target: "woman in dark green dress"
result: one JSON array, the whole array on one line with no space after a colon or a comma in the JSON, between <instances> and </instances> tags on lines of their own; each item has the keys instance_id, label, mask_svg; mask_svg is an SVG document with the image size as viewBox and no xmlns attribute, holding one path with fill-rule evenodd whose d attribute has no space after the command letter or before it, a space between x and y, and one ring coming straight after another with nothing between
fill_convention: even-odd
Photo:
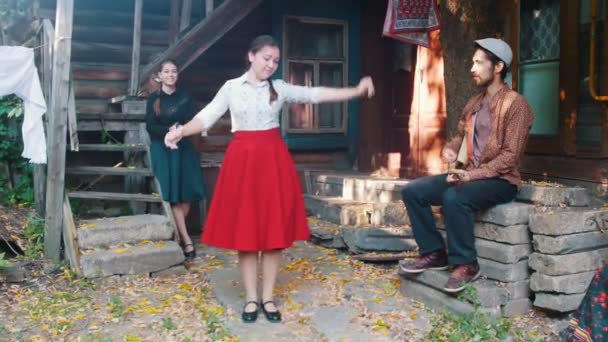
<instances>
[{"instance_id":1,"label":"woman in dark green dress","mask_svg":"<svg viewBox=\"0 0 608 342\"><path fill-rule=\"evenodd\" d=\"M150 148L153 171L160 184L163 200L170 202L176 224L180 233L186 258L191 258L195 257L195 250L186 228L185 219L190 209L191 202L200 201L205 197L203 181L201 172L199 156L192 142L188 139L180 141L179 149L170 149L164 145L164 138L167 132L174 126L184 124L191 120L195 114L192 98L188 92L176 86L178 75L178 68L175 62L171 60L167 60L162 63L158 74L161 84L159 91L150 95L147 100L146 127L150 136L151 144Z\"/></svg>"}]
</instances>

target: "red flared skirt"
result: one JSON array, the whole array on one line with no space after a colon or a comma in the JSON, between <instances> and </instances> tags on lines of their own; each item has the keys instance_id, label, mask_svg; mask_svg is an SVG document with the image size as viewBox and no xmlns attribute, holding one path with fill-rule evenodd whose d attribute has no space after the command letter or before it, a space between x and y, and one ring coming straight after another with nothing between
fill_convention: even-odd
<instances>
[{"instance_id":1,"label":"red flared skirt","mask_svg":"<svg viewBox=\"0 0 608 342\"><path fill-rule=\"evenodd\" d=\"M297 240L307 240L310 236L302 192L298 175L291 157L278 129L261 131L237 131L226 152L214 192L202 237L203 242L215 247L244 251L259 251L288 248Z\"/></svg>"}]
</instances>

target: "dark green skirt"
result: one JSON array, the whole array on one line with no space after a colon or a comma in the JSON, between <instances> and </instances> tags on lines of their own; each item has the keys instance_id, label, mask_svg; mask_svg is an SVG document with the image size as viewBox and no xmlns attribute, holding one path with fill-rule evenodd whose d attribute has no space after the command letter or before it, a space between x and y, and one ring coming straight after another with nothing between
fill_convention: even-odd
<instances>
[{"instance_id":1,"label":"dark green skirt","mask_svg":"<svg viewBox=\"0 0 608 342\"><path fill-rule=\"evenodd\" d=\"M178 150L172 150L166 147L163 141L152 140L150 149L151 153L152 169L160 184L163 200L171 203L192 202L199 201L205 198L205 191L198 153L192 143L189 139L184 139L178 145Z\"/></svg>"}]
</instances>

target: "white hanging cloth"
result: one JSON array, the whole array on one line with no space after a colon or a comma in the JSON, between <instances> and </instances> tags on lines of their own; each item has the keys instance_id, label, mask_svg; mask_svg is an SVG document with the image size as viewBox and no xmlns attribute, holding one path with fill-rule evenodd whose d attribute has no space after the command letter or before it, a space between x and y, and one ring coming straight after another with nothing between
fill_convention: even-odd
<instances>
[{"instance_id":1,"label":"white hanging cloth","mask_svg":"<svg viewBox=\"0 0 608 342\"><path fill-rule=\"evenodd\" d=\"M42 91L36 67L34 61L34 54L33 49L19 46L0 46L0 96L14 94L21 98L24 102L24 118L22 128L22 133L24 148L22 155L25 158L29 159L31 163L36 163L43 164L47 162L46 141L42 116L47 110L47 106Z\"/></svg>"}]
</instances>

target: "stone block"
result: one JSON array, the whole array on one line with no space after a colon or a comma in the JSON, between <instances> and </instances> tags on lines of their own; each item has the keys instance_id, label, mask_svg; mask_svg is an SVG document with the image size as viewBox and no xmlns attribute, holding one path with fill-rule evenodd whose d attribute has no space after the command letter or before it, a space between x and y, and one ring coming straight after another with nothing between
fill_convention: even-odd
<instances>
[{"instance_id":1,"label":"stone block","mask_svg":"<svg viewBox=\"0 0 608 342\"><path fill-rule=\"evenodd\" d=\"M530 230L535 234L556 236L602 230L608 227L608 210L604 209L559 208L555 208L550 210L542 209L537 209L534 213L530 215Z\"/></svg>"},{"instance_id":2,"label":"stone block","mask_svg":"<svg viewBox=\"0 0 608 342\"><path fill-rule=\"evenodd\" d=\"M564 205L572 207L577 206L589 206L590 200L586 188L562 187L542 187L529 184L522 184L516 197L516 200L538 204L545 206L557 206Z\"/></svg>"},{"instance_id":3,"label":"stone block","mask_svg":"<svg viewBox=\"0 0 608 342\"><path fill-rule=\"evenodd\" d=\"M475 243L478 255L483 258L492 260L507 264L514 264L522 260L527 259L532 252L532 246L529 244L512 245L499 243L482 239L476 239Z\"/></svg>"},{"instance_id":4,"label":"stone block","mask_svg":"<svg viewBox=\"0 0 608 342\"><path fill-rule=\"evenodd\" d=\"M80 260L83 276L88 278L118 274L146 274L159 271L184 262L184 255L182 250L176 242L172 241L167 241L161 248L153 245L137 246L126 249L114 250L105 250L82 255Z\"/></svg>"},{"instance_id":5,"label":"stone block","mask_svg":"<svg viewBox=\"0 0 608 342\"><path fill-rule=\"evenodd\" d=\"M167 269L156 272L152 272L149 277L156 278L169 278L176 277L184 275L188 273L188 270L182 265L176 265L178 266L173 266Z\"/></svg>"},{"instance_id":6,"label":"stone block","mask_svg":"<svg viewBox=\"0 0 608 342\"><path fill-rule=\"evenodd\" d=\"M531 244L524 244L514 245L501 243L477 238L475 241L476 250L479 257L496 261L507 264L514 264L521 260L527 259L532 252L532 248ZM447 237L446 232L442 230L439 230L445 240Z\"/></svg>"},{"instance_id":7,"label":"stone block","mask_svg":"<svg viewBox=\"0 0 608 342\"><path fill-rule=\"evenodd\" d=\"M529 298L531 294L530 285L530 279L525 279L527 280L522 280L513 282L509 282L505 283L501 282L500 284L505 287L509 294L509 298L512 300L516 299Z\"/></svg>"},{"instance_id":8,"label":"stone block","mask_svg":"<svg viewBox=\"0 0 608 342\"><path fill-rule=\"evenodd\" d=\"M343 193L344 198L348 198L358 201L383 203L398 202L402 204L401 199L402 199L401 192L407 181L399 180L374 179L366 178L349 178L344 180L344 187L345 191Z\"/></svg>"},{"instance_id":9,"label":"stone block","mask_svg":"<svg viewBox=\"0 0 608 342\"><path fill-rule=\"evenodd\" d=\"M411 236L411 231L407 230L384 228L366 228L360 227L356 228L350 227L345 227L340 229L341 236L350 251L355 254L366 252L400 252L414 250L418 247L415 241Z\"/></svg>"},{"instance_id":10,"label":"stone block","mask_svg":"<svg viewBox=\"0 0 608 342\"><path fill-rule=\"evenodd\" d=\"M475 225L475 236L483 239L515 245L520 244L531 244L531 235L527 225L518 225L504 226L488 223L477 222Z\"/></svg>"},{"instance_id":11,"label":"stone block","mask_svg":"<svg viewBox=\"0 0 608 342\"><path fill-rule=\"evenodd\" d=\"M370 218L372 224L377 225L409 225L410 221L405 206L402 202L393 202L391 203L374 203Z\"/></svg>"},{"instance_id":12,"label":"stone block","mask_svg":"<svg viewBox=\"0 0 608 342\"><path fill-rule=\"evenodd\" d=\"M487 259L477 257L483 277L484 275L485 277L503 282L514 282L529 279L528 260L522 260L514 264L506 264Z\"/></svg>"},{"instance_id":13,"label":"stone block","mask_svg":"<svg viewBox=\"0 0 608 342\"><path fill-rule=\"evenodd\" d=\"M598 231L589 232L556 236L552 236L535 234L533 237L533 245L535 251L546 254L569 254L604 248L608 246L608 234Z\"/></svg>"},{"instance_id":14,"label":"stone block","mask_svg":"<svg viewBox=\"0 0 608 342\"><path fill-rule=\"evenodd\" d=\"M369 225L371 222L371 214L374 206L370 203L364 203L347 200L340 198L334 198L309 195L305 195L305 205L308 212L320 219L337 224L344 225Z\"/></svg>"},{"instance_id":15,"label":"stone block","mask_svg":"<svg viewBox=\"0 0 608 342\"><path fill-rule=\"evenodd\" d=\"M486 308L493 308L505 304L509 299L509 295L508 290L497 283L493 281L485 279L479 279L471 284L475 290L476 296L480 306ZM446 271L427 271L417 274L409 274L405 275L405 278L428 286L440 291L443 291L443 289L447 283L450 273Z\"/></svg>"},{"instance_id":16,"label":"stone block","mask_svg":"<svg viewBox=\"0 0 608 342\"><path fill-rule=\"evenodd\" d=\"M502 308L502 317L512 317L522 315L526 313L532 309L532 301L528 298L522 298L518 299L512 300L505 304Z\"/></svg>"},{"instance_id":17,"label":"stone block","mask_svg":"<svg viewBox=\"0 0 608 342\"><path fill-rule=\"evenodd\" d=\"M0 271L0 283L4 282L9 283L20 283L25 281L26 277L25 272L25 268L20 264L14 264L9 267L5 269Z\"/></svg>"},{"instance_id":18,"label":"stone block","mask_svg":"<svg viewBox=\"0 0 608 342\"><path fill-rule=\"evenodd\" d=\"M459 300L458 298L418 282L410 280L403 280L401 283L400 289L403 294L408 297L421 302L430 307L437 310L448 310L463 315L469 315L475 313L475 307L471 304L467 302ZM486 313L492 317L498 318L502 314L499 306L489 308L483 308L478 311Z\"/></svg>"},{"instance_id":19,"label":"stone block","mask_svg":"<svg viewBox=\"0 0 608 342\"><path fill-rule=\"evenodd\" d=\"M170 225L168 219L164 216L147 214L145 215L138 215L96 219L92 220L84 220L79 223L78 236L78 242L81 249L106 248L113 245L130 244L146 240L155 241L170 240L173 236L173 229Z\"/></svg>"},{"instance_id":20,"label":"stone block","mask_svg":"<svg viewBox=\"0 0 608 342\"><path fill-rule=\"evenodd\" d=\"M535 297L534 306L537 307L563 313L572 311L576 310L579 306L585 294L584 293L578 294L557 294L537 292Z\"/></svg>"},{"instance_id":21,"label":"stone block","mask_svg":"<svg viewBox=\"0 0 608 342\"><path fill-rule=\"evenodd\" d=\"M479 214L478 220L482 222L491 223L503 226L510 226L514 225L527 224L529 220L529 216L535 206L530 204L515 202L510 202L495 206Z\"/></svg>"},{"instance_id":22,"label":"stone block","mask_svg":"<svg viewBox=\"0 0 608 342\"><path fill-rule=\"evenodd\" d=\"M326 248L339 249L347 248L342 237L339 233L331 233L325 232L315 229L311 228L311 242L312 242L318 245Z\"/></svg>"},{"instance_id":23,"label":"stone block","mask_svg":"<svg viewBox=\"0 0 608 342\"><path fill-rule=\"evenodd\" d=\"M547 275L540 272L536 272L531 275L530 284L532 291L537 292L553 292L567 294L585 293L596 271L591 271L587 272L566 275L554 276Z\"/></svg>"},{"instance_id":24,"label":"stone block","mask_svg":"<svg viewBox=\"0 0 608 342\"><path fill-rule=\"evenodd\" d=\"M529 259L529 266L533 269L546 275L562 275L586 272L595 270L608 262L608 248L603 249L566 255L551 255L534 252Z\"/></svg>"}]
</instances>

